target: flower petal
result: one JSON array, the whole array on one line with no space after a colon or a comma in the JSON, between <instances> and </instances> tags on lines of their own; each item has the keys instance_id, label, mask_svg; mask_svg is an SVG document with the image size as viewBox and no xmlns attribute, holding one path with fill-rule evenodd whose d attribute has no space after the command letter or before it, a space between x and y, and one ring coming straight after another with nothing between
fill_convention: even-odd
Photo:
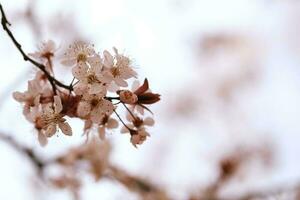
<instances>
[{"instance_id":1,"label":"flower petal","mask_svg":"<svg viewBox=\"0 0 300 200\"><path fill-rule=\"evenodd\" d=\"M77 109L77 113L79 116L80 117L84 117L88 115L91 111L91 106L88 102L84 101L81 101L78 105Z\"/></svg>"},{"instance_id":2,"label":"flower petal","mask_svg":"<svg viewBox=\"0 0 300 200\"><path fill-rule=\"evenodd\" d=\"M72 130L70 126L67 122L65 122L57 124L59 125L59 127L64 134L70 136L72 135Z\"/></svg>"},{"instance_id":3,"label":"flower petal","mask_svg":"<svg viewBox=\"0 0 300 200\"><path fill-rule=\"evenodd\" d=\"M98 134L101 140L105 140L105 127L103 126L99 126L98 130Z\"/></svg>"},{"instance_id":4,"label":"flower petal","mask_svg":"<svg viewBox=\"0 0 300 200\"><path fill-rule=\"evenodd\" d=\"M27 101L26 100L26 95L23 93L19 92L15 92L13 93L13 97L16 101L21 102Z\"/></svg>"},{"instance_id":5,"label":"flower petal","mask_svg":"<svg viewBox=\"0 0 300 200\"><path fill-rule=\"evenodd\" d=\"M99 83L94 83L90 86L89 93L90 94L98 94L102 93L103 95L104 97L106 93L106 91L105 93L106 89L104 85L103 87L103 84Z\"/></svg>"},{"instance_id":6,"label":"flower petal","mask_svg":"<svg viewBox=\"0 0 300 200\"><path fill-rule=\"evenodd\" d=\"M90 114L91 120L95 123L99 124L102 120L105 114L104 113L102 109L98 107L93 109L92 110Z\"/></svg>"},{"instance_id":7,"label":"flower petal","mask_svg":"<svg viewBox=\"0 0 300 200\"><path fill-rule=\"evenodd\" d=\"M114 109L115 109L112 103L112 102L109 101L105 99L102 99L98 106L98 108L102 110L103 114L105 114L109 116L112 114Z\"/></svg>"},{"instance_id":8,"label":"flower petal","mask_svg":"<svg viewBox=\"0 0 300 200\"><path fill-rule=\"evenodd\" d=\"M128 85L128 83L124 80L120 78L114 78L114 82L119 86L123 87L127 87Z\"/></svg>"},{"instance_id":9,"label":"flower petal","mask_svg":"<svg viewBox=\"0 0 300 200\"><path fill-rule=\"evenodd\" d=\"M118 127L118 121L117 120L113 118L109 118L109 119L106 126L108 129L113 129Z\"/></svg>"},{"instance_id":10,"label":"flower petal","mask_svg":"<svg viewBox=\"0 0 300 200\"><path fill-rule=\"evenodd\" d=\"M87 64L84 62L79 62L73 69L72 67L72 72L73 76L79 80L82 80L87 74L88 68L89 68Z\"/></svg>"},{"instance_id":11,"label":"flower petal","mask_svg":"<svg viewBox=\"0 0 300 200\"><path fill-rule=\"evenodd\" d=\"M55 113L57 113L57 114L61 112L63 108L62 104L61 99L58 95L55 95L54 98L54 105Z\"/></svg>"},{"instance_id":12,"label":"flower petal","mask_svg":"<svg viewBox=\"0 0 300 200\"><path fill-rule=\"evenodd\" d=\"M76 63L78 61L74 58L70 58L68 59L62 60L61 63L62 64L66 66L74 66Z\"/></svg>"},{"instance_id":13,"label":"flower petal","mask_svg":"<svg viewBox=\"0 0 300 200\"><path fill-rule=\"evenodd\" d=\"M49 137L53 136L56 132L57 131L56 124L50 124L46 129L45 134L48 138Z\"/></svg>"},{"instance_id":14,"label":"flower petal","mask_svg":"<svg viewBox=\"0 0 300 200\"><path fill-rule=\"evenodd\" d=\"M74 90L75 94L79 95L83 95L86 91L88 87L89 86L81 81L74 87Z\"/></svg>"},{"instance_id":15,"label":"flower petal","mask_svg":"<svg viewBox=\"0 0 300 200\"><path fill-rule=\"evenodd\" d=\"M149 117L146 117L143 122L143 124L149 126L153 126L155 122L154 122L153 118Z\"/></svg>"},{"instance_id":16,"label":"flower petal","mask_svg":"<svg viewBox=\"0 0 300 200\"><path fill-rule=\"evenodd\" d=\"M38 138L39 144L43 147L47 145L48 141L47 137L40 131L38 133Z\"/></svg>"},{"instance_id":17,"label":"flower petal","mask_svg":"<svg viewBox=\"0 0 300 200\"><path fill-rule=\"evenodd\" d=\"M113 60L115 59L113 57L106 49L103 53L104 59L103 63L105 67L111 68L114 64Z\"/></svg>"}]
</instances>

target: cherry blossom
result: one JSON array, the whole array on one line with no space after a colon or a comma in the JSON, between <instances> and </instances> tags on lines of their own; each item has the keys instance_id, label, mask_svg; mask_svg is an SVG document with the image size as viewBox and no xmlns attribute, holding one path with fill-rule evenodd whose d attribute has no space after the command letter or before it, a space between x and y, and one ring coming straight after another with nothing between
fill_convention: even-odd
<instances>
[{"instance_id":1,"label":"cherry blossom","mask_svg":"<svg viewBox=\"0 0 300 200\"><path fill-rule=\"evenodd\" d=\"M34 58L38 59L42 61L49 59L54 56L54 54L57 49L57 47L54 41L50 40L43 42L38 46L38 51L37 51L33 53L27 54L30 56Z\"/></svg>"},{"instance_id":2,"label":"cherry blossom","mask_svg":"<svg viewBox=\"0 0 300 200\"><path fill-rule=\"evenodd\" d=\"M42 88L37 80L30 80L32 81L28 81L28 84L27 91L23 92L14 92L13 95L14 99L19 102L24 103L25 103L26 106L31 106L38 105L39 103L42 91Z\"/></svg>"},{"instance_id":3,"label":"cherry blossom","mask_svg":"<svg viewBox=\"0 0 300 200\"><path fill-rule=\"evenodd\" d=\"M109 90L114 91L120 87L127 87L128 85L129 84L125 81L131 78L135 78L137 77L137 73L130 66L130 62L129 58L123 55L119 54L116 48L114 48L115 56L112 56L109 52L105 50L103 53L104 59L103 63L106 70L105 76L108 78L112 79L112 83L110 85Z\"/></svg>"},{"instance_id":4,"label":"cherry blossom","mask_svg":"<svg viewBox=\"0 0 300 200\"><path fill-rule=\"evenodd\" d=\"M153 118L149 117L147 117L144 119L141 118L137 116L133 116L130 114L129 113L126 117L128 121L132 122L125 125L121 128L121 133L130 133L131 137L130 141L134 146L142 144L150 134L147 132L145 126L152 126L154 125L154 121Z\"/></svg>"},{"instance_id":5,"label":"cherry blossom","mask_svg":"<svg viewBox=\"0 0 300 200\"><path fill-rule=\"evenodd\" d=\"M134 147L138 147L136 146L139 145L143 144L143 143L150 134L144 129L141 129L137 131L132 131L131 134L130 142L132 143Z\"/></svg>"},{"instance_id":6,"label":"cherry blossom","mask_svg":"<svg viewBox=\"0 0 300 200\"><path fill-rule=\"evenodd\" d=\"M105 133L106 129L114 129L118 127L118 122L117 120L106 115L102 118L102 120L100 124L99 123L98 132L99 136L103 141L105 138Z\"/></svg>"},{"instance_id":7,"label":"cherry blossom","mask_svg":"<svg viewBox=\"0 0 300 200\"><path fill-rule=\"evenodd\" d=\"M79 81L75 88L75 92L80 95L88 91L89 94L102 94L104 97L107 91L107 87L111 80L103 75L101 69L102 71L102 67L100 64L96 64L89 67L84 63L80 63L72 69L73 76L79 80Z\"/></svg>"},{"instance_id":8,"label":"cherry blossom","mask_svg":"<svg viewBox=\"0 0 300 200\"><path fill-rule=\"evenodd\" d=\"M44 134L48 137L50 137L54 135L57 131L57 127L66 135L72 135L72 130L70 126L66 121L66 120L61 113L63 109L62 103L60 97L58 96L54 96L54 101L53 105L49 104L46 105L43 109L43 113L41 117L42 122L43 126L42 129L44 130Z\"/></svg>"},{"instance_id":9,"label":"cherry blossom","mask_svg":"<svg viewBox=\"0 0 300 200\"><path fill-rule=\"evenodd\" d=\"M149 89L147 78L141 86L135 81L132 90L128 90L128 80L132 78L137 78L137 74L131 66L131 61L127 56L120 54L116 48L113 48L114 56L105 50L102 55L96 53L93 46L83 42L76 42L69 46L62 59L60 56L61 63L68 66L72 66L71 70L73 78L69 85L57 80L52 69L52 61L54 62L56 57L55 52L57 49L55 43L51 40L42 43L36 52L28 55L42 62L36 64L37 61L30 62L36 66L41 70L36 72L35 79L28 81L27 91L23 92L14 92L13 96L15 100L23 104L23 113L28 121L32 123L37 131L37 136L39 143L44 147L47 143L49 138L55 134L59 129L66 135L72 135L72 130L70 125L66 121L65 116L79 119L85 122L83 131L86 135L88 140L90 132L95 131L101 140L105 139L105 134L119 127L119 121L124 126L120 132L129 132L131 136L130 142L135 146L143 143L149 135L145 127L154 125L154 121L151 117L141 118L134 113L135 109L141 113L145 109L151 112L145 105L149 105L155 103L160 100L160 95L152 93ZM131 113L127 115L128 125L123 121L117 110L119 104L123 105ZM111 117L113 111L118 118L118 120ZM128 109L127 104L133 107Z\"/></svg>"},{"instance_id":10,"label":"cherry blossom","mask_svg":"<svg viewBox=\"0 0 300 200\"><path fill-rule=\"evenodd\" d=\"M79 41L81 42L77 42L72 45L70 45L64 55L64 59L60 62L63 64L67 66L73 66L81 62L86 63L87 63L94 59L95 54L96 54L94 49L93 46L86 43Z\"/></svg>"},{"instance_id":11,"label":"cherry blossom","mask_svg":"<svg viewBox=\"0 0 300 200\"><path fill-rule=\"evenodd\" d=\"M92 122L96 123L100 123L102 120L106 115L110 116L113 112L115 108L114 107L112 103L108 100L104 99L103 96L95 95L84 94L82 98L82 99L78 105L78 107L77 112L79 116L84 118L85 117L89 116Z\"/></svg>"},{"instance_id":12,"label":"cherry blossom","mask_svg":"<svg viewBox=\"0 0 300 200\"><path fill-rule=\"evenodd\" d=\"M121 90L120 92L119 90L119 95L121 102L128 104L135 104L138 100L138 99L137 95L132 92L128 90Z\"/></svg>"}]
</instances>

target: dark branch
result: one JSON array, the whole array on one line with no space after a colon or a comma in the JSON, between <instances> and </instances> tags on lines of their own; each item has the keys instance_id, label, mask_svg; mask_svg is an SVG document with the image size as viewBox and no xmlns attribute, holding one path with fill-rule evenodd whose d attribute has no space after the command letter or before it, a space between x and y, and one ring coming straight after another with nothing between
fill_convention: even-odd
<instances>
[{"instance_id":1,"label":"dark branch","mask_svg":"<svg viewBox=\"0 0 300 200\"><path fill-rule=\"evenodd\" d=\"M70 85L66 85L62 83L56 79L46 70L46 66L32 59L28 56L26 54L23 50L22 47L18 41L17 41L12 33L8 27L9 26L11 25L7 19L5 13L1 4L0 5L0 9L2 17L1 19L1 23L4 30L5 31L6 31L8 35L11 39L14 44L22 55L24 60L27 61L28 61L38 68L44 73L46 77L49 81L53 89L54 93L56 93L56 86L58 86L66 89L72 91L73 89L74 88Z\"/></svg>"},{"instance_id":2,"label":"dark branch","mask_svg":"<svg viewBox=\"0 0 300 200\"><path fill-rule=\"evenodd\" d=\"M0 133L0 140L1 140L5 142L9 145L14 149L22 154L26 157L27 157L30 162L35 166L39 174L42 174L42 172L46 163L39 158L31 149L23 146L16 141L11 137L6 134Z\"/></svg>"}]
</instances>

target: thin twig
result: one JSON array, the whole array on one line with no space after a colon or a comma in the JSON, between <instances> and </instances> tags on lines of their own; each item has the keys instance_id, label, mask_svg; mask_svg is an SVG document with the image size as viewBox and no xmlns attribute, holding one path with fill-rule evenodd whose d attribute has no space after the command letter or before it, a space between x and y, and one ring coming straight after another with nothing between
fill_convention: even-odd
<instances>
[{"instance_id":1,"label":"thin twig","mask_svg":"<svg viewBox=\"0 0 300 200\"><path fill-rule=\"evenodd\" d=\"M114 110L114 112L117 116L123 125L130 131L132 130L124 123L124 122L118 113Z\"/></svg>"},{"instance_id":2,"label":"thin twig","mask_svg":"<svg viewBox=\"0 0 300 200\"><path fill-rule=\"evenodd\" d=\"M49 81L53 89L54 93L56 93L56 86L58 86L64 88L68 90L73 90L73 87L68 85L66 85L59 81L54 77L46 70L46 66L40 63L39 63L28 56L27 55L23 50L22 47L18 41L17 41L12 33L8 27L9 26L11 25L7 19L5 13L1 4L0 5L0 9L2 17L1 19L1 23L4 30L5 31L6 31L8 35L11 39L14 44L22 55L24 60L27 61L28 61L41 70L45 75Z\"/></svg>"},{"instance_id":3,"label":"thin twig","mask_svg":"<svg viewBox=\"0 0 300 200\"><path fill-rule=\"evenodd\" d=\"M136 117L132 112L127 106L125 106L127 105L122 102L123 105L133 118L133 120L134 120L138 119Z\"/></svg>"},{"instance_id":4,"label":"thin twig","mask_svg":"<svg viewBox=\"0 0 300 200\"><path fill-rule=\"evenodd\" d=\"M39 174L42 175L42 172L46 163L39 158L30 148L25 147L20 144L10 136L6 134L0 133L0 139L8 144L16 150L27 157L29 161L33 162L32 163L36 168Z\"/></svg>"}]
</instances>

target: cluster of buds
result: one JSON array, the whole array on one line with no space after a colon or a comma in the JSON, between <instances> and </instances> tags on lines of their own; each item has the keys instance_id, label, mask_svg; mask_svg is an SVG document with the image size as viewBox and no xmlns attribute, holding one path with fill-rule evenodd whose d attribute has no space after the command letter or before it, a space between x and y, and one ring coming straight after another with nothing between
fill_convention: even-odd
<instances>
[{"instance_id":1,"label":"cluster of buds","mask_svg":"<svg viewBox=\"0 0 300 200\"><path fill-rule=\"evenodd\" d=\"M160 100L160 95L150 92L149 85L147 78L141 86L137 79L137 73L131 65L131 61L127 56L120 54L116 48L113 48L114 54L106 50L101 54L96 52L93 46L82 42L76 42L68 47L60 61L61 64L72 67L73 80L68 87L61 87L66 85L57 80L54 75L55 68L53 65L53 59L57 58L56 54L57 48L53 41L49 41L42 44L37 52L28 55L37 60L44 66L44 71L38 71L34 79L29 81L27 91L23 92L13 92L13 98L24 105L23 112L27 120L33 123L38 133L38 138L41 145L46 145L48 138L56 134L59 129L66 135L72 136L72 129L67 121L67 117L78 118L85 122L84 131L87 135L96 128L100 138L104 139L107 132L119 128L119 122L123 123L122 133L130 133L131 137L131 143L135 146L142 143L149 134L146 130L145 126L154 125L154 120L149 116L145 116L144 110L148 110L149 114L153 114L147 106L155 103ZM130 124L126 124L117 111L118 105L123 105L126 110ZM131 90L128 88L130 79L134 79ZM114 112L116 119L111 116Z\"/></svg>"}]
</instances>

